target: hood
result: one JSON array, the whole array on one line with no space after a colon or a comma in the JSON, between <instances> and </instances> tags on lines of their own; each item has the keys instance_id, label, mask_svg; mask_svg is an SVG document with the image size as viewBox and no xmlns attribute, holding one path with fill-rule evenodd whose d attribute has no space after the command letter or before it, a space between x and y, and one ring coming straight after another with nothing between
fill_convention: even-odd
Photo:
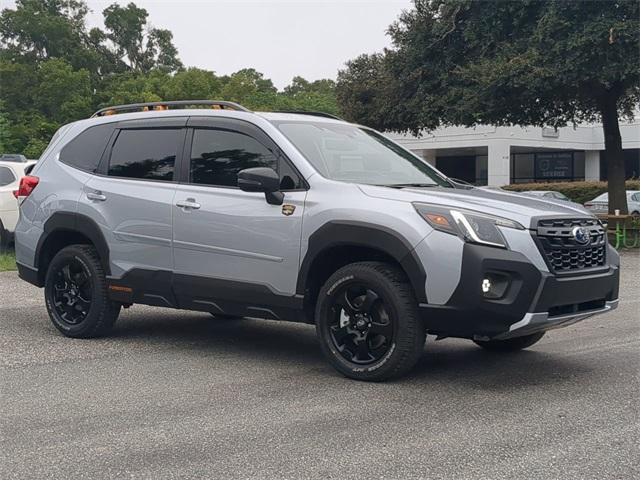
<instances>
[{"instance_id":1,"label":"hood","mask_svg":"<svg viewBox=\"0 0 640 480\"><path fill-rule=\"evenodd\" d=\"M417 188L405 188L401 189L368 185L358 185L362 192L368 196L400 201L430 203L442 206L471 210L512 219L529 228L534 217L556 216L561 217L594 217L594 215L579 204L565 201L532 197L502 190L493 190L477 188L461 189L435 187Z\"/></svg>"}]
</instances>

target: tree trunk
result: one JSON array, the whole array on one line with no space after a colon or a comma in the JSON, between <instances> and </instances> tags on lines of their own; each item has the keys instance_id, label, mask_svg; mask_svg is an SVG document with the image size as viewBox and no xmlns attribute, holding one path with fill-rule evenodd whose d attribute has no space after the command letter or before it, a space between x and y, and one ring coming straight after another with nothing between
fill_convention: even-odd
<instances>
[{"instance_id":1,"label":"tree trunk","mask_svg":"<svg viewBox=\"0 0 640 480\"><path fill-rule=\"evenodd\" d=\"M617 208L621 214L628 214L625 182L626 178L625 167L625 163L623 154L617 107L617 98L612 96L606 96L600 105L605 141L605 156L607 163L608 193L608 204L609 214L613 214Z\"/></svg>"}]
</instances>

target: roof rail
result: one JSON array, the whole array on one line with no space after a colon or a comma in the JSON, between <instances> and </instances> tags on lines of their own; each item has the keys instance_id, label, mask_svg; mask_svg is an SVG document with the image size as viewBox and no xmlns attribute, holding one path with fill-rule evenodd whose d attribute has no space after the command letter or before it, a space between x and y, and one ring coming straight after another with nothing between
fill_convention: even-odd
<instances>
[{"instance_id":1,"label":"roof rail","mask_svg":"<svg viewBox=\"0 0 640 480\"><path fill-rule=\"evenodd\" d=\"M306 111L284 110L280 110L276 113L281 113L298 114L316 116L334 119L343 121L345 120L335 115L323 112L311 111Z\"/></svg>"},{"instance_id":2,"label":"roof rail","mask_svg":"<svg viewBox=\"0 0 640 480\"><path fill-rule=\"evenodd\" d=\"M249 112L251 111L237 103L225 101L199 100L183 100L181 101L149 102L112 106L103 108L94 113L90 118L112 115L120 113L129 113L141 111L158 110L167 110L172 108L185 108L191 106L208 106L214 109L219 109Z\"/></svg>"}]
</instances>

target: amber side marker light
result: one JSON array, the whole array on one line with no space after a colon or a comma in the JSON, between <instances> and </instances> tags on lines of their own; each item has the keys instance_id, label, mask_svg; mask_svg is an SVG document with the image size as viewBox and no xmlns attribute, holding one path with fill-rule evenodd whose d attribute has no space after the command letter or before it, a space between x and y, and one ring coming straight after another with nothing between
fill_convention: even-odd
<instances>
[{"instance_id":1,"label":"amber side marker light","mask_svg":"<svg viewBox=\"0 0 640 480\"><path fill-rule=\"evenodd\" d=\"M428 220L434 224L445 227L449 227L451 226L447 218L441 215L435 214L425 214L425 215L428 219Z\"/></svg>"}]
</instances>

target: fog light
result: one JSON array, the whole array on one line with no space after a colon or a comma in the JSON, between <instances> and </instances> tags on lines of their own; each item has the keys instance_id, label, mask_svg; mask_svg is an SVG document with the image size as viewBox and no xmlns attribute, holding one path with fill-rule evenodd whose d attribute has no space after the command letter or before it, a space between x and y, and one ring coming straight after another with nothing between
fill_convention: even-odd
<instances>
[{"instance_id":1,"label":"fog light","mask_svg":"<svg viewBox=\"0 0 640 480\"><path fill-rule=\"evenodd\" d=\"M510 283L510 276L500 273L491 272L486 274L485 275L481 283L481 290L485 298L492 299L500 299L505 295Z\"/></svg>"}]
</instances>

